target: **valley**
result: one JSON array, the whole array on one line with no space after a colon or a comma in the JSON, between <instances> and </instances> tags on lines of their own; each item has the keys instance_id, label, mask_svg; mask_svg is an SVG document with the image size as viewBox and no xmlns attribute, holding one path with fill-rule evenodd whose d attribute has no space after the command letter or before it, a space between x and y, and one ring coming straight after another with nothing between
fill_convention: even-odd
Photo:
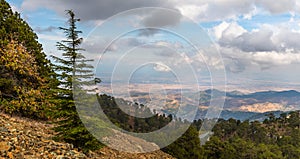
<instances>
[{"instance_id":1,"label":"valley","mask_svg":"<svg viewBox=\"0 0 300 159\"><path fill-rule=\"evenodd\" d=\"M111 89L110 85L103 85L99 86L99 93L114 95L115 97L122 98L128 101L145 105L156 112L161 114L165 113L175 115L179 108L183 110L188 106L198 107L198 111L196 114L195 119L204 119L208 109L213 105L209 105L219 100L224 101L222 112L219 117L225 119L234 118L240 120L262 120L266 118L266 114L271 113L279 114L283 112L295 111L300 109L300 92L294 90L278 91L264 91L249 93L245 93L241 91L235 91L237 90L226 92L215 89L207 89L203 91L196 91L194 86L182 86L170 84L135 84L128 87L124 86L120 87L116 90ZM202 90L206 88L198 88Z\"/></svg>"}]
</instances>

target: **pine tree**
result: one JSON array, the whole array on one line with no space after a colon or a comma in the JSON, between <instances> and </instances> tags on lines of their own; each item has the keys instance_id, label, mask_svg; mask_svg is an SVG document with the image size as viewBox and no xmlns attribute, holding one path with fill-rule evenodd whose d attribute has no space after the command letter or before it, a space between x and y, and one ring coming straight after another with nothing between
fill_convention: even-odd
<instances>
[{"instance_id":1,"label":"pine tree","mask_svg":"<svg viewBox=\"0 0 300 159\"><path fill-rule=\"evenodd\" d=\"M0 109L7 113L34 118L44 119L49 118L48 114L52 104L47 100L51 98L51 91L49 91L55 83L56 80L53 77L53 72L50 67L50 61L46 59L46 55L42 51L42 45L38 43L37 36L26 22L21 18L19 13L13 12L9 4L4 0L0 0L0 79Z\"/></svg>"},{"instance_id":2,"label":"pine tree","mask_svg":"<svg viewBox=\"0 0 300 159\"><path fill-rule=\"evenodd\" d=\"M32 118L47 119L46 111L51 105L48 100L49 98L44 91L47 86L44 79L39 75L38 70L38 66L35 59L27 50L24 46L14 41L12 41L3 48L0 48L0 101L0 109L7 113L11 114L15 114Z\"/></svg>"},{"instance_id":3,"label":"pine tree","mask_svg":"<svg viewBox=\"0 0 300 159\"><path fill-rule=\"evenodd\" d=\"M183 135L174 142L166 147L165 147L161 150L179 159L191 158L202 158L202 150L200 145L199 134L195 126L191 125Z\"/></svg>"},{"instance_id":4,"label":"pine tree","mask_svg":"<svg viewBox=\"0 0 300 159\"><path fill-rule=\"evenodd\" d=\"M74 91L79 89L85 85L90 82L94 75L92 71L93 66L87 63L93 61L88 59L87 59L79 52L85 50L79 47L83 39L79 37L79 34L83 32L77 30L76 22L81 21L75 17L75 13L71 10L67 10L67 15L70 17L68 21L68 28L62 27L58 28L65 33L66 38L67 39L57 43L58 50L62 51L62 58L54 56L51 56L57 64L52 66L57 71L57 76L60 82L57 93L57 99L61 102L56 110L57 111L56 116L63 119L58 122L59 126L54 129L59 132L59 133L56 139L65 141L73 144L77 147L81 148L85 150L90 149L98 149L101 145L86 129L80 119L76 110L75 102L73 97L74 95Z\"/></svg>"},{"instance_id":5,"label":"pine tree","mask_svg":"<svg viewBox=\"0 0 300 159\"><path fill-rule=\"evenodd\" d=\"M9 4L4 0L0 0L0 47L3 48L7 45L13 40L18 43L23 45L27 50L35 59L38 66L38 71L40 75L46 78L48 76L52 73L50 67L50 61L46 59L46 55L42 50L42 45L38 42L37 38L38 39L37 35L33 32L32 28L21 18L20 14L16 12L14 13L11 8Z\"/></svg>"}]
</instances>

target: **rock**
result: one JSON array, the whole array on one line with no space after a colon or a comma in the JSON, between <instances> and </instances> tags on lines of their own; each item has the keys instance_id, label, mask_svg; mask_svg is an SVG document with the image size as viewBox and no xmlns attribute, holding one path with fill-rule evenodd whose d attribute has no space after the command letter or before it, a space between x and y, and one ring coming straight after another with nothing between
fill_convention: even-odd
<instances>
[{"instance_id":1,"label":"rock","mask_svg":"<svg viewBox=\"0 0 300 159\"><path fill-rule=\"evenodd\" d=\"M7 155L10 159L14 158L13 154L11 153L13 152L8 152Z\"/></svg>"},{"instance_id":2,"label":"rock","mask_svg":"<svg viewBox=\"0 0 300 159\"><path fill-rule=\"evenodd\" d=\"M14 138L12 138L11 141L14 141L12 142L16 143L18 142L18 138L16 137Z\"/></svg>"},{"instance_id":3,"label":"rock","mask_svg":"<svg viewBox=\"0 0 300 159\"><path fill-rule=\"evenodd\" d=\"M68 159L62 155L60 155L55 158L57 159Z\"/></svg>"},{"instance_id":4,"label":"rock","mask_svg":"<svg viewBox=\"0 0 300 159\"><path fill-rule=\"evenodd\" d=\"M0 151L7 151L11 148L10 147L7 143L8 142L0 142Z\"/></svg>"},{"instance_id":5,"label":"rock","mask_svg":"<svg viewBox=\"0 0 300 159\"><path fill-rule=\"evenodd\" d=\"M8 132L9 130L5 127L0 127L0 132ZM2 136L1 135L1 137L2 137Z\"/></svg>"}]
</instances>

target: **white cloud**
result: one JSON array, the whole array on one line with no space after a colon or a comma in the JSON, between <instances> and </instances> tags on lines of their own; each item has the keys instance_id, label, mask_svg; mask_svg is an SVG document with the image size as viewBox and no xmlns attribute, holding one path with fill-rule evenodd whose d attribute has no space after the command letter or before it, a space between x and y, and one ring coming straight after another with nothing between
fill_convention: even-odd
<instances>
[{"instance_id":1,"label":"white cloud","mask_svg":"<svg viewBox=\"0 0 300 159\"><path fill-rule=\"evenodd\" d=\"M153 68L155 71L162 72L168 72L172 70L166 65L162 63L156 63Z\"/></svg>"},{"instance_id":2,"label":"white cloud","mask_svg":"<svg viewBox=\"0 0 300 159\"><path fill-rule=\"evenodd\" d=\"M261 25L260 27L249 31L245 30L242 26L234 22L229 23L225 21L211 29L215 38L220 46L230 48L235 48L240 50L244 52L263 52L267 51L269 52L273 51L278 52L292 52L296 53L300 51L300 43L299 45L300 37L300 30L298 31L295 26L294 27L295 22L288 23L275 25L265 24Z\"/></svg>"},{"instance_id":3,"label":"white cloud","mask_svg":"<svg viewBox=\"0 0 300 159\"><path fill-rule=\"evenodd\" d=\"M226 18L232 19L236 18L241 15L247 14L254 10L253 1L254 0L242 0L244 1L238 0L213 0L215 1L208 0L204 0L200 1L196 0L188 0L186 1L176 1L175 7L181 11L183 15L190 17L195 20L205 21L209 21L220 20Z\"/></svg>"},{"instance_id":4,"label":"white cloud","mask_svg":"<svg viewBox=\"0 0 300 159\"><path fill-rule=\"evenodd\" d=\"M217 40L220 40L222 38L227 38L225 39L231 40L246 32L246 30L241 26L235 22L228 23L228 22L223 21L222 23L212 29Z\"/></svg>"},{"instance_id":5,"label":"white cloud","mask_svg":"<svg viewBox=\"0 0 300 159\"><path fill-rule=\"evenodd\" d=\"M205 12L207 10L208 4L197 5L193 5L188 4L184 5L180 5L175 7L184 15L192 19L193 20L198 20L199 15L204 14L203 12Z\"/></svg>"},{"instance_id":6,"label":"white cloud","mask_svg":"<svg viewBox=\"0 0 300 159\"><path fill-rule=\"evenodd\" d=\"M229 71L235 73L243 72L244 70L258 66L261 69L271 69L275 67L283 66L287 66L293 64L300 64L300 53L296 53L280 52L272 51L250 52L246 52L236 48L220 47L220 50L222 54L224 59L223 58L227 71Z\"/></svg>"}]
</instances>

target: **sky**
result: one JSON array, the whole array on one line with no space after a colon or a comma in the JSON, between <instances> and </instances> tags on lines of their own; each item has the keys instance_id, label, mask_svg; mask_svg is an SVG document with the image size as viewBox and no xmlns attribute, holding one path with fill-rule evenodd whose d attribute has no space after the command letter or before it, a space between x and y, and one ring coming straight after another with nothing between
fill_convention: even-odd
<instances>
[{"instance_id":1,"label":"sky","mask_svg":"<svg viewBox=\"0 0 300 159\"><path fill-rule=\"evenodd\" d=\"M225 83L228 90L254 91L259 90L285 90L289 89L300 90L300 42L300 0L282 0L274 2L273 0L154 0L84 0L53 0L49 1L41 0L8 0L14 11L18 11L29 24L37 34L46 54L58 56L62 53L56 50L56 42L64 39L64 35L57 27L66 26L67 17L65 10L72 9L81 20L77 28L83 32L82 36L84 40L82 47L86 49L85 56L95 60L94 64L96 75L107 81L133 83L137 81L147 83L157 83L161 82L170 83L180 82L197 84L201 86L212 86L224 88Z\"/></svg>"}]
</instances>

